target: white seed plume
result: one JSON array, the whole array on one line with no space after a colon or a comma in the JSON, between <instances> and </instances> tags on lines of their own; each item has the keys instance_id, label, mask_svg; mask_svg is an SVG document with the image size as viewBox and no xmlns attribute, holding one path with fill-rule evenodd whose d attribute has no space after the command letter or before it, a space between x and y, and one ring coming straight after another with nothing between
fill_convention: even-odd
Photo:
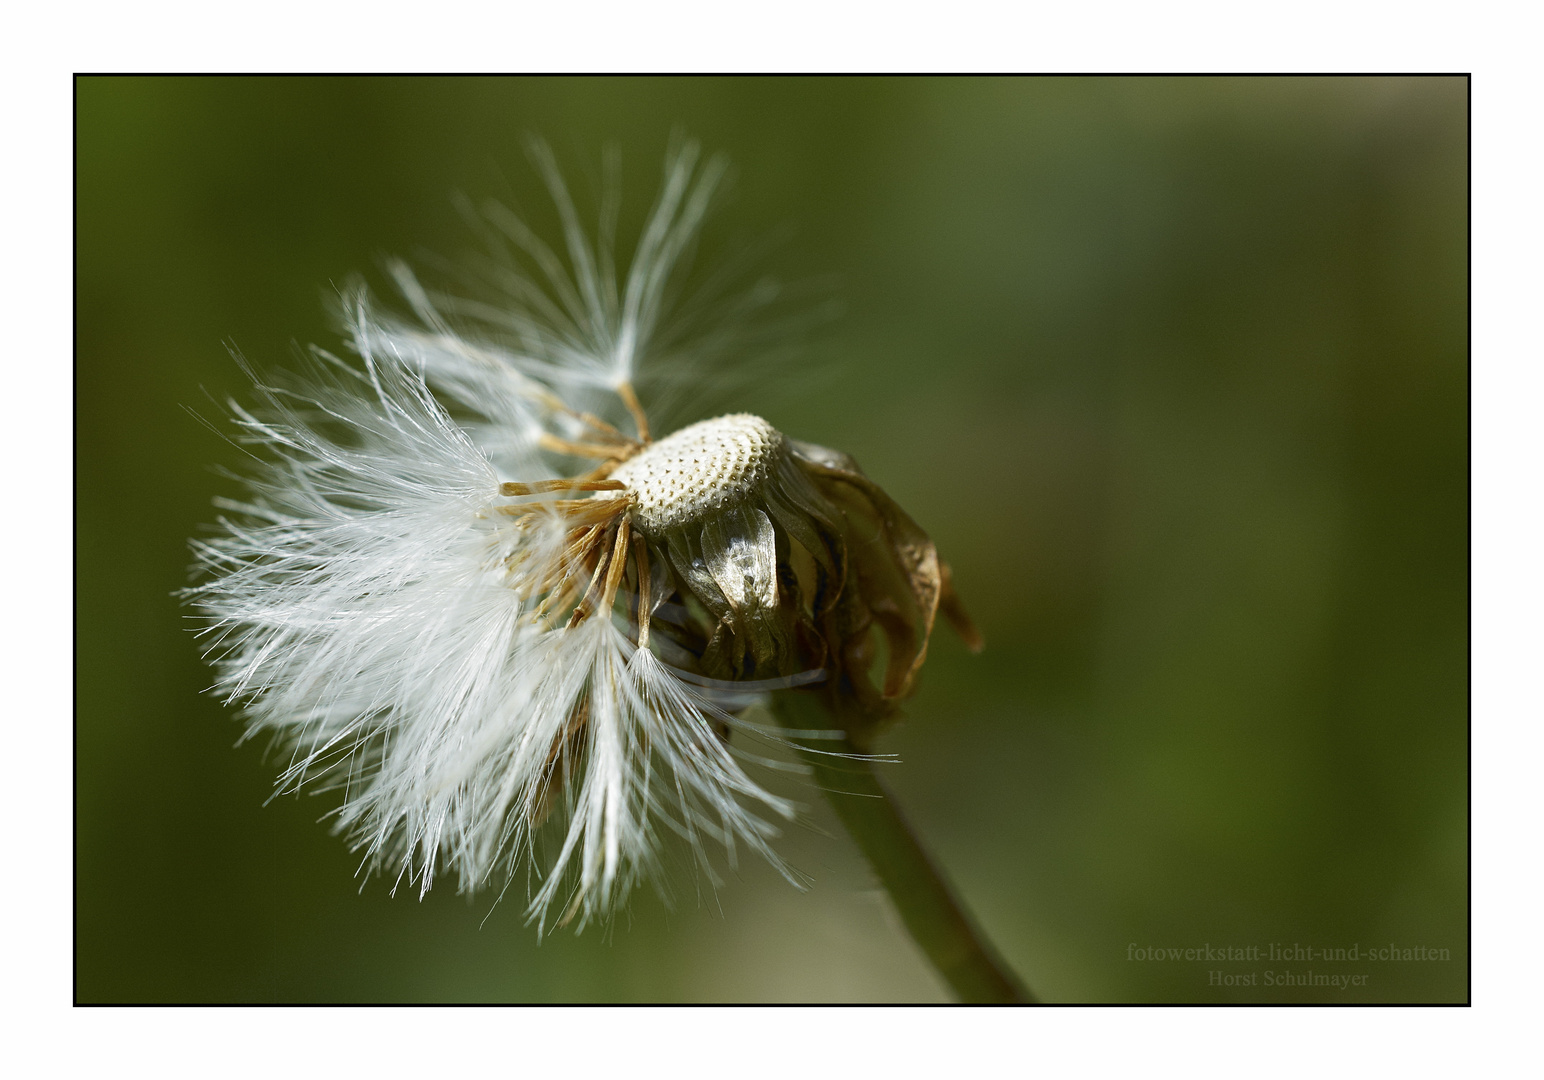
<instances>
[{"instance_id":1,"label":"white seed plume","mask_svg":"<svg viewBox=\"0 0 1544 1080\"><path fill-rule=\"evenodd\" d=\"M266 461L244 502L227 502L220 537L193 544L207 580L188 594L208 618L202 633L219 670L218 693L244 708L251 733L276 733L289 754L280 789L319 785L344 791L336 819L373 866L428 891L438 867L454 871L463 890L499 889L523 874L533 883L530 915L536 920L603 917L658 860L663 829L683 835L706 867L709 848L747 846L780 865L768 842L793 808L751 781L722 733L739 722L711 679L678 671L662 633L651 648L625 611L654 585L649 611L662 619L664 559L624 580L633 510L674 505L664 487L679 481L704 514L740 497L733 483L751 474L719 456L701 477L675 473L692 455L652 455L665 472L644 475L645 422L632 386L670 385L670 364L688 372L734 339L726 323L711 323L698 339L669 328L669 298L724 168L685 144L667 160L664 185L623 281L612 270L614 202L603 203L597 243L591 245L547 150L534 150L564 223L566 264L510 214L494 221L538 272L504 271L508 302L497 310L430 296L405 269L396 274L418 324L379 318L359 295L346 311L353 362L317 353L313 372L292 387L260 387L261 411L234 409L237 428ZM780 435L752 417L674 438L737 437L752 459ZM624 449L614 482L542 484L604 457L607 447ZM474 316L499 333L473 341L451 326ZM634 542L675 523L638 514Z\"/></svg>"}]
</instances>

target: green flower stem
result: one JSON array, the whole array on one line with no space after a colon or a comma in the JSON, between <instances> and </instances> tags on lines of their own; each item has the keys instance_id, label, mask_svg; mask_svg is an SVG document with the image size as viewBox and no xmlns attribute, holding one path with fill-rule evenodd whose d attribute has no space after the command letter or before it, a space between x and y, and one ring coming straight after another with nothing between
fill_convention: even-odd
<instances>
[{"instance_id":1,"label":"green flower stem","mask_svg":"<svg viewBox=\"0 0 1544 1080\"><path fill-rule=\"evenodd\" d=\"M974 925L941 872L921 845L871 761L859 755L849 739L822 739L800 753L837 814L866 857L890 897L912 937L963 1003L1036 1003L1036 999L1003 962ZM780 693L776 713L785 727L796 730L831 730L831 711L841 712L842 699L809 693Z\"/></svg>"}]
</instances>

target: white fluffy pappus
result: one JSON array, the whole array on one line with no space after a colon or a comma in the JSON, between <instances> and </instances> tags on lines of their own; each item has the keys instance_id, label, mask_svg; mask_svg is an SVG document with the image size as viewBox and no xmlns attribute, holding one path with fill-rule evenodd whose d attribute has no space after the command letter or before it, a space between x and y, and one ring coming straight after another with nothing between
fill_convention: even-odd
<instances>
[{"instance_id":1,"label":"white fluffy pappus","mask_svg":"<svg viewBox=\"0 0 1544 1080\"><path fill-rule=\"evenodd\" d=\"M313 350L312 371L285 387L258 384L261 409L232 408L239 436L263 462L244 501L224 501L219 536L193 544L205 581L186 593L206 618L202 633L224 699L243 708L251 734L273 733L289 755L278 789L341 789L336 822L372 865L427 892L439 868L454 871L463 890L501 889L524 873L533 884L529 913L537 923L602 918L658 863L664 830L682 835L710 876L709 848L755 850L788 874L769 844L794 807L751 780L727 735L746 696L721 693L711 672L678 667L691 631L671 626L673 571L629 521L630 497L607 471L651 443L635 386L672 386L740 340L768 290L717 305L695 335L672 329L680 272L724 168L684 143L667 158L664 185L622 282L613 268L614 199L603 201L595 244L590 242L546 148L533 148L564 225L566 262L509 214L491 216L516 249L498 279L509 300L501 309L430 296L404 268L393 270L418 323L378 317L360 293L344 305L353 361ZM497 331L474 340L457 328L472 319Z\"/></svg>"}]
</instances>

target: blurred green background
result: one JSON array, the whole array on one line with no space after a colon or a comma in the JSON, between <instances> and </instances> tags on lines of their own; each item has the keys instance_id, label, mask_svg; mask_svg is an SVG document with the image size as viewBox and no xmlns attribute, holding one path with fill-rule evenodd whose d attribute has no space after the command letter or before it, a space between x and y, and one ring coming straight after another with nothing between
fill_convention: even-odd
<instances>
[{"instance_id":1,"label":"blurred green background","mask_svg":"<svg viewBox=\"0 0 1544 1080\"><path fill-rule=\"evenodd\" d=\"M991 937L1039 995L1053 1001L1465 1001L1467 997L1467 82L1437 80L841 80L84 78L77 83L77 439L76 990L79 1001L934 1001L947 999L820 799L782 848L815 882L802 894L754 864L715 896L676 880L673 911L644 891L611 931L535 939L517 903L458 897L447 880L424 901L355 879L356 859L319 821L329 797L266 800L275 770L216 700L174 591L188 581L186 539L207 523L240 455L184 412L243 389L225 340L262 365L285 365L295 342L337 345L322 301L350 273L381 283L381 257L472 249L452 193L496 198L551 220L520 138L545 135L582 193L608 139L622 145L625 197L636 215L652 200L673 126L732 156L739 176L718 231L750 238L792 225L772 265L793 278L834 275L846 314L814 338L804 376L740 402L795 436L846 449L934 535L989 642L978 658L941 632L906 723L887 738L893 786ZM1131 948L1272 945L1447 948L1447 962L1229 963L1130 960ZM1267 988L1263 972L1367 974L1359 989ZM1256 975L1256 987L1217 986L1210 972Z\"/></svg>"}]
</instances>

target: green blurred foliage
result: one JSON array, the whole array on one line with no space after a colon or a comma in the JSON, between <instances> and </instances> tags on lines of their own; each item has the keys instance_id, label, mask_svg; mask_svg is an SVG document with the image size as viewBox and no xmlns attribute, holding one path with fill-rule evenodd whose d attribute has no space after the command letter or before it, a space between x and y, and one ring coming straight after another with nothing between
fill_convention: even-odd
<instances>
[{"instance_id":1,"label":"green blurred foliage","mask_svg":"<svg viewBox=\"0 0 1544 1080\"><path fill-rule=\"evenodd\" d=\"M451 196L494 197L551 221L520 139L543 134L574 177L594 177L605 142L619 142L632 214L646 210L673 127L731 155L739 180L718 221L728 242L794 226L772 265L795 278L835 274L846 315L814 340L804 371L741 403L796 436L847 449L934 535L989 642L978 658L941 631L906 723L887 739L893 786L989 933L1038 994L1051 1001L1462 1001L1467 999L1467 83L1463 80L844 80L84 78L77 83L77 597L76 982L79 1001L504 1001L945 1000L820 799L784 848L815 884L803 894L750 864L716 896L690 880L672 881L672 907L645 891L611 930L535 940L515 889L506 903L358 882L354 855L320 823L328 796L266 800L276 768L215 700L174 590L187 582L186 538L205 526L242 455L188 415L243 389L225 341L263 365L284 365L297 341L336 344L322 301L351 273L379 282L383 255L457 254L474 246ZM1331 964L1135 962L1128 947L1420 945L1451 950L1449 962ZM1210 986L1210 970L1368 973L1361 989Z\"/></svg>"}]
</instances>

